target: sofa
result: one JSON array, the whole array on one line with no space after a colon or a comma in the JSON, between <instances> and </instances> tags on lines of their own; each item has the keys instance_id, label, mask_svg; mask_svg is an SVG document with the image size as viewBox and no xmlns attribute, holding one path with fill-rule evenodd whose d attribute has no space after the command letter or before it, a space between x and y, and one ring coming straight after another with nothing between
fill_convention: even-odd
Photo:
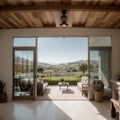
<instances>
[{"instance_id":1,"label":"sofa","mask_svg":"<svg viewBox=\"0 0 120 120\"><path fill-rule=\"evenodd\" d=\"M88 91L88 77L84 76L83 75L80 82L77 82L77 86L78 88L82 93L82 95L87 93Z\"/></svg>"},{"instance_id":2,"label":"sofa","mask_svg":"<svg viewBox=\"0 0 120 120\"><path fill-rule=\"evenodd\" d=\"M33 93L33 84L32 80L31 80L27 78L22 78L18 80L20 81L19 82L20 92L30 92L31 96Z\"/></svg>"},{"instance_id":3,"label":"sofa","mask_svg":"<svg viewBox=\"0 0 120 120\"><path fill-rule=\"evenodd\" d=\"M21 93L22 92L30 92L32 96L33 92L33 80L31 80L27 78L23 78L19 80L19 85ZM43 95L45 91L48 86L48 82L45 80L37 80L37 95Z\"/></svg>"}]
</instances>

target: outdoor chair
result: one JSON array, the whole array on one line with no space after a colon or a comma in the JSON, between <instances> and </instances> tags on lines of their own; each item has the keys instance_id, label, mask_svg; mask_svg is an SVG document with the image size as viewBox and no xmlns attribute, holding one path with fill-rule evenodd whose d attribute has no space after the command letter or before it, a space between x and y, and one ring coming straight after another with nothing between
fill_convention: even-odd
<instances>
[{"instance_id":1,"label":"outdoor chair","mask_svg":"<svg viewBox=\"0 0 120 120\"><path fill-rule=\"evenodd\" d=\"M79 88L82 93L82 95L87 93L88 91L88 77L84 76L82 76L81 81L77 83L78 90Z\"/></svg>"}]
</instances>

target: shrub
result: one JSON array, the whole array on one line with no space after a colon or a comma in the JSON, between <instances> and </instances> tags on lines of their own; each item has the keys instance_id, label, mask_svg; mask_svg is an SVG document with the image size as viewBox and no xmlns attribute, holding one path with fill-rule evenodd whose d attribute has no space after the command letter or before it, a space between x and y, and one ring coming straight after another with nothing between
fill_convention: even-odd
<instances>
[{"instance_id":1,"label":"shrub","mask_svg":"<svg viewBox=\"0 0 120 120\"><path fill-rule=\"evenodd\" d=\"M60 81L56 80L48 80L48 84L51 85L58 85L58 82Z\"/></svg>"},{"instance_id":2,"label":"shrub","mask_svg":"<svg viewBox=\"0 0 120 120\"><path fill-rule=\"evenodd\" d=\"M58 85L58 82L61 82L61 80L55 80L47 79L49 85ZM67 82L71 85L77 85L77 82L80 80L64 80L64 82Z\"/></svg>"},{"instance_id":3,"label":"shrub","mask_svg":"<svg viewBox=\"0 0 120 120\"><path fill-rule=\"evenodd\" d=\"M77 85L77 82L80 80L65 80L65 82L67 82L71 85Z\"/></svg>"}]
</instances>

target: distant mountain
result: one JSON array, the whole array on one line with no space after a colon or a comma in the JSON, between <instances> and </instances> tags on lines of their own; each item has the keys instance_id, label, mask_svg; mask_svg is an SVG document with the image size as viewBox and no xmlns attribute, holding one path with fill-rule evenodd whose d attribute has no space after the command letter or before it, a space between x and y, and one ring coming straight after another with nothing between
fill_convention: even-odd
<instances>
[{"instance_id":1,"label":"distant mountain","mask_svg":"<svg viewBox=\"0 0 120 120\"><path fill-rule=\"evenodd\" d=\"M46 68L50 67L55 68L61 68L74 67L80 65L78 64L84 63L88 64L88 60L81 60L72 62L57 64L58 65L48 63L40 62L38 62L38 66L41 66ZM22 64L24 60L24 64L28 64L29 63L33 64L33 61L26 59L25 58L15 57L15 63L18 64ZM89 63L92 64L94 66L98 64L98 63L99 62L94 60Z\"/></svg>"},{"instance_id":2,"label":"distant mountain","mask_svg":"<svg viewBox=\"0 0 120 120\"><path fill-rule=\"evenodd\" d=\"M42 62L38 62L38 65L47 66L47 65L51 65L52 64Z\"/></svg>"},{"instance_id":3,"label":"distant mountain","mask_svg":"<svg viewBox=\"0 0 120 120\"><path fill-rule=\"evenodd\" d=\"M38 65L44 67L51 67L56 68L65 67L69 67L67 66L71 67L76 66L82 63L84 63L88 64L88 60L81 60L72 62L57 64L58 65L50 64L51 63L38 62ZM91 64L98 64L98 61L93 60L92 62L91 60Z\"/></svg>"},{"instance_id":4,"label":"distant mountain","mask_svg":"<svg viewBox=\"0 0 120 120\"><path fill-rule=\"evenodd\" d=\"M77 64L86 63L87 65L88 60L82 60L73 62L63 63L64 64L70 64L68 65ZM61 63L60 65L62 65Z\"/></svg>"}]
</instances>

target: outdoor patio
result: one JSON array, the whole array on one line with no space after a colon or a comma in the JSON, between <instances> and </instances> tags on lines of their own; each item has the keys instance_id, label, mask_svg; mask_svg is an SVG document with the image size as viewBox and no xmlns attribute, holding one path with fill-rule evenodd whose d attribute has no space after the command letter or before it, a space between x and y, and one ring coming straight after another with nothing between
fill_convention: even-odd
<instances>
[{"instance_id":1,"label":"outdoor patio","mask_svg":"<svg viewBox=\"0 0 120 120\"><path fill-rule=\"evenodd\" d=\"M61 86L61 90L58 85L49 85L45 92L44 92L43 96L38 96L38 100L70 100L68 101L76 100L74 101L79 100L88 100L87 97L88 96L83 95L82 97L82 94L78 88L77 87L77 86L70 85L69 84L68 89L67 91L67 86Z\"/></svg>"},{"instance_id":2,"label":"outdoor patio","mask_svg":"<svg viewBox=\"0 0 120 120\"><path fill-rule=\"evenodd\" d=\"M38 96L37 99L40 100L53 100L51 101L56 100L61 100L59 101L63 100L67 100L71 101L73 100L75 101L79 100L77 101L82 100L88 100L87 95L88 94L83 94L83 96L81 92L76 85L70 85L69 84L68 89L67 91L67 86L61 86L61 87L60 89L58 85L49 85L45 91L43 95L44 96ZM109 90L109 89L105 87L104 90L104 100L110 100L111 96L111 90Z\"/></svg>"}]
</instances>

